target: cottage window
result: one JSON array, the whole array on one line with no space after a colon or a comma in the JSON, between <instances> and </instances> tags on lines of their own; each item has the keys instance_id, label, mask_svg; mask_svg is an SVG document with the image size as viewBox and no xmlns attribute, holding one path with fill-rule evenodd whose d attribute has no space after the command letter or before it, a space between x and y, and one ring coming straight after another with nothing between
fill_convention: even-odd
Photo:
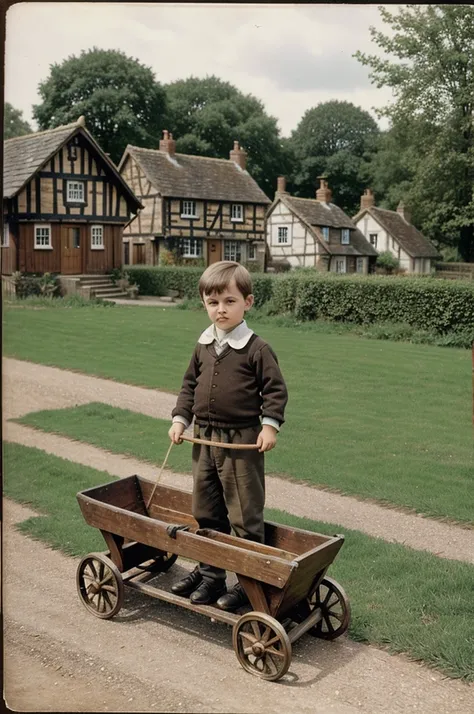
<instances>
[{"instance_id":1,"label":"cottage window","mask_svg":"<svg viewBox=\"0 0 474 714\"><path fill-rule=\"evenodd\" d=\"M278 243L281 244L287 244L289 243L288 234L288 227L286 226L279 226L278 229Z\"/></svg>"},{"instance_id":2,"label":"cottage window","mask_svg":"<svg viewBox=\"0 0 474 714\"><path fill-rule=\"evenodd\" d=\"M91 249L96 250L100 249L104 249L103 232L103 225L91 225Z\"/></svg>"},{"instance_id":3,"label":"cottage window","mask_svg":"<svg viewBox=\"0 0 474 714\"><path fill-rule=\"evenodd\" d=\"M5 248L9 247L9 226L8 222L3 224L3 229L1 239L1 247L5 247Z\"/></svg>"},{"instance_id":4,"label":"cottage window","mask_svg":"<svg viewBox=\"0 0 474 714\"><path fill-rule=\"evenodd\" d=\"M364 258L362 257L357 257L356 262L356 272L359 273L363 273L364 271Z\"/></svg>"},{"instance_id":5,"label":"cottage window","mask_svg":"<svg viewBox=\"0 0 474 714\"><path fill-rule=\"evenodd\" d=\"M255 244L248 244L248 249L247 254L248 260L255 260L256 258L256 248Z\"/></svg>"},{"instance_id":6,"label":"cottage window","mask_svg":"<svg viewBox=\"0 0 474 714\"><path fill-rule=\"evenodd\" d=\"M321 228L323 240L324 239L327 242L329 242L329 228L328 226L324 226Z\"/></svg>"},{"instance_id":7,"label":"cottage window","mask_svg":"<svg viewBox=\"0 0 474 714\"><path fill-rule=\"evenodd\" d=\"M346 271L346 267L345 258L336 258L335 265L335 272L338 273L345 273Z\"/></svg>"},{"instance_id":8,"label":"cottage window","mask_svg":"<svg viewBox=\"0 0 474 714\"><path fill-rule=\"evenodd\" d=\"M349 244L350 242L350 233L349 229L345 228L341 229L341 244Z\"/></svg>"},{"instance_id":9,"label":"cottage window","mask_svg":"<svg viewBox=\"0 0 474 714\"><path fill-rule=\"evenodd\" d=\"M35 233L35 249L52 249L51 240L51 225L35 225L34 229Z\"/></svg>"},{"instance_id":10,"label":"cottage window","mask_svg":"<svg viewBox=\"0 0 474 714\"><path fill-rule=\"evenodd\" d=\"M241 204L232 204L231 207L231 221L234 222L242 222L243 220L243 205Z\"/></svg>"},{"instance_id":11,"label":"cottage window","mask_svg":"<svg viewBox=\"0 0 474 714\"><path fill-rule=\"evenodd\" d=\"M377 249L377 240L378 234L376 233L372 233L370 234L369 235L369 240L371 245L376 249Z\"/></svg>"},{"instance_id":12,"label":"cottage window","mask_svg":"<svg viewBox=\"0 0 474 714\"><path fill-rule=\"evenodd\" d=\"M241 262L241 242L237 241L224 241L224 260L228 260L237 262Z\"/></svg>"},{"instance_id":13,"label":"cottage window","mask_svg":"<svg viewBox=\"0 0 474 714\"><path fill-rule=\"evenodd\" d=\"M184 239L182 243L183 257L188 258L197 258L201 257L202 253L202 240L192 239L188 239Z\"/></svg>"},{"instance_id":14,"label":"cottage window","mask_svg":"<svg viewBox=\"0 0 474 714\"><path fill-rule=\"evenodd\" d=\"M182 206L182 210L181 217L186 218L194 218L198 217L196 209L196 201L183 201Z\"/></svg>"},{"instance_id":15,"label":"cottage window","mask_svg":"<svg viewBox=\"0 0 474 714\"><path fill-rule=\"evenodd\" d=\"M85 201L84 182L78 181L67 181L67 201L70 202L79 203L77 202L84 203Z\"/></svg>"}]
</instances>

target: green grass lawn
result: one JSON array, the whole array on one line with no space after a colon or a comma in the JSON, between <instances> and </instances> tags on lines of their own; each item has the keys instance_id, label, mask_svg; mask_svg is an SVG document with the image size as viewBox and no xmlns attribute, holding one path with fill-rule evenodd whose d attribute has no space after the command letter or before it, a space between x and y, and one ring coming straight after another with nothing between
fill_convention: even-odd
<instances>
[{"instance_id":1,"label":"green grass lawn","mask_svg":"<svg viewBox=\"0 0 474 714\"><path fill-rule=\"evenodd\" d=\"M371 341L345 334L323 334L302 328L279 327L259 321L257 332L271 343L278 355L290 396L286 417L277 448L267 456L267 472L289 473L292 477L359 496L415 509L421 513L472 522L472 508L467 497L473 486L472 445L472 372L470 351L404 343ZM197 337L208 322L204 312L129 307L109 309L6 309L4 316L4 351L5 355L80 371L125 382L177 392ZM166 450L164 443L157 456Z\"/></svg>"},{"instance_id":2,"label":"green grass lawn","mask_svg":"<svg viewBox=\"0 0 474 714\"><path fill-rule=\"evenodd\" d=\"M265 517L285 524L327 534L344 533L347 540L328 573L344 587L351 601L352 619L349 634L353 639L385 647L392 652L403 652L440 670L448 676L474 680L474 566L442 559L343 528L338 524L322 523L299 518L280 511L268 510ZM80 556L89 552L107 550L99 531L88 526L83 519L76 498L77 492L112 480L110 475L48 454L38 449L7 443L4 447L4 495L17 501L30 505L41 512L42 516L30 518L17 526L22 532L70 555Z\"/></svg>"}]
</instances>

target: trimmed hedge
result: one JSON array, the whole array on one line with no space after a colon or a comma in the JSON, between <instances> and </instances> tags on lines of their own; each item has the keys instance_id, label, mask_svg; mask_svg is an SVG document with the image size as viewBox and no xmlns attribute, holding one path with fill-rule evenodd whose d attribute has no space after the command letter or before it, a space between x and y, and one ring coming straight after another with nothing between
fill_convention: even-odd
<instances>
[{"instance_id":1,"label":"trimmed hedge","mask_svg":"<svg viewBox=\"0 0 474 714\"><path fill-rule=\"evenodd\" d=\"M362 324L385 323L404 323L417 328L432 330L441 335L453 331L474 331L474 283L466 281L446 281L430 277L337 275L306 270L296 270L286 274L252 274L256 308L271 302L271 311L276 314L291 313L300 321L324 319ZM164 295L169 290L176 290L182 298L199 298L197 286L203 268L187 267L126 267L131 280L139 284L141 295Z\"/></svg>"},{"instance_id":2,"label":"trimmed hedge","mask_svg":"<svg viewBox=\"0 0 474 714\"><path fill-rule=\"evenodd\" d=\"M143 266L127 266L126 271L130 277L130 281L135 283L139 286L141 295L161 296L166 294L170 290L178 291L180 298L199 299L198 284L203 268L192 267L158 266L149 267ZM256 308L260 306L272 297L273 284L272 275L255 273L251 275Z\"/></svg>"}]
</instances>

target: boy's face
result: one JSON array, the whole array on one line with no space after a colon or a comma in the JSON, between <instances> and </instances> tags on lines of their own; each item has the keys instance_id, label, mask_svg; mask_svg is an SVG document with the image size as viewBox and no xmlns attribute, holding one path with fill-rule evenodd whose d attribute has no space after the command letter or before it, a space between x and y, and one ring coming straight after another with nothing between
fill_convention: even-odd
<instances>
[{"instance_id":1,"label":"boy's face","mask_svg":"<svg viewBox=\"0 0 474 714\"><path fill-rule=\"evenodd\" d=\"M222 293L204 294L203 301L210 319L217 327L225 331L229 331L238 325L243 320L245 312L253 305L254 299L253 294L245 298L237 287L234 277Z\"/></svg>"}]
</instances>

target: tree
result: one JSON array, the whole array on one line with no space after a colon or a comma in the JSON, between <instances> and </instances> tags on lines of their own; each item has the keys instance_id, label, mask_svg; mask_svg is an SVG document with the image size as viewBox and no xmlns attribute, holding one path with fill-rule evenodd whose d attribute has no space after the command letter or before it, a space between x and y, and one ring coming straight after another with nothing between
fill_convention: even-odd
<instances>
[{"instance_id":1,"label":"tree","mask_svg":"<svg viewBox=\"0 0 474 714\"><path fill-rule=\"evenodd\" d=\"M266 114L262 103L255 97L241 93L235 86L214 76L208 76L203 79L193 77L183 80L178 80L165 86L168 105L168 128L175 138L177 151L181 153L190 153L218 158L227 158L235 140L248 152L248 171L268 195L272 197L276 188L276 177L289 169L289 159L284 140L280 137L276 119Z\"/></svg>"},{"instance_id":2,"label":"tree","mask_svg":"<svg viewBox=\"0 0 474 714\"><path fill-rule=\"evenodd\" d=\"M379 131L376 123L369 113L349 102L332 100L307 110L291 137L290 142L294 156L295 168L293 179L297 195L314 198L316 189L319 185L317 177L325 173L333 193L334 201L350 214L354 214L357 210L361 194L367 185L368 160L375 149L375 144Z\"/></svg>"},{"instance_id":3,"label":"tree","mask_svg":"<svg viewBox=\"0 0 474 714\"><path fill-rule=\"evenodd\" d=\"M387 86L392 88L394 102L378 111L390 119L394 131L405 138L403 145L391 152L397 165L403 164L409 181L404 200L417 210L422 231L439 245L456 245L464 261L474 261L474 142L473 119L474 97L474 7L470 5L408 5L393 13L381 6L380 11L382 18L392 31L389 35L371 28L372 39L385 53L382 58L357 52L355 56L372 70L370 76L378 87Z\"/></svg>"},{"instance_id":4,"label":"tree","mask_svg":"<svg viewBox=\"0 0 474 714\"><path fill-rule=\"evenodd\" d=\"M33 107L33 114L42 130L73 122L83 114L86 119L86 126L104 151L110 153L112 159L117 163L128 143L146 147L157 148L161 132L165 125L166 96L163 89L156 81L152 70L117 50L102 50L95 48L88 51L83 51L79 57L71 56L60 64L52 64L49 78L39 85L39 93L43 101Z\"/></svg>"},{"instance_id":5,"label":"tree","mask_svg":"<svg viewBox=\"0 0 474 714\"><path fill-rule=\"evenodd\" d=\"M23 112L14 108L10 103L6 102L4 106L4 140L31 133L33 131L30 125L22 118Z\"/></svg>"}]
</instances>

